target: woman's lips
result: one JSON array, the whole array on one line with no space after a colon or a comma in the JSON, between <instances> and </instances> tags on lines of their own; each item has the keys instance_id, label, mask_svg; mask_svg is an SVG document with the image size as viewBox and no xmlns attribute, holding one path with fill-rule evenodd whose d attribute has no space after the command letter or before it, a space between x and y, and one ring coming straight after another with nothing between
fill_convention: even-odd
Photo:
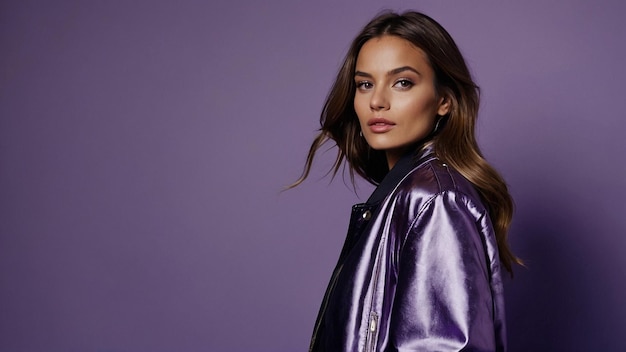
<instances>
[{"instance_id":1,"label":"woman's lips","mask_svg":"<svg viewBox=\"0 0 626 352\"><path fill-rule=\"evenodd\" d=\"M373 133L383 133L387 132L392 129L395 125L396 124L392 122L383 118L375 118L368 120L368 125L370 129Z\"/></svg>"}]
</instances>

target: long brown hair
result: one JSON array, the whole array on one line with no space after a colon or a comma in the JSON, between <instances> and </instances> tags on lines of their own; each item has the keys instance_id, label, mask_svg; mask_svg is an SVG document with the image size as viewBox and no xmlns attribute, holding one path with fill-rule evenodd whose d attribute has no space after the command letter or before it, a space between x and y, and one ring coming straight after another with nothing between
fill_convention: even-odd
<instances>
[{"instance_id":1,"label":"long brown hair","mask_svg":"<svg viewBox=\"0 0 626 352\"><path fill-rule=\"evenodd\" d=\"M374 184L379 184L389 170L384 151L372 149L359 135L360 129L353 103L356 90L354 75L357 57L361 48L368 40L385 35L397 36L408 41L425 52L435 75L435 87L439 95L450 100L450 111L442 120L436 134L432 134L422 144L432 144L437 157L453 167L475 186L488 209L495 230L501 261L506 269L512 273L512 263L522 263L510 250L507 243L507 232L513 215L513 203L505 182L495 169L491 167L483 157L477 144L475 136L475 127L479 104L479 88L473 81L464 59L453 39L441 25L426 15L416 12L407 12L400 14L386 12L379 15L369 22L353 41L324 104L320 119L321 129L310 148L302 175L290 188L301 184L308 177L316 151L327 141L333 140L339 149L331 171L335 176L345 161L349 164L350 179L354 182L354 172Z\"/></svg>"}]
</instances>

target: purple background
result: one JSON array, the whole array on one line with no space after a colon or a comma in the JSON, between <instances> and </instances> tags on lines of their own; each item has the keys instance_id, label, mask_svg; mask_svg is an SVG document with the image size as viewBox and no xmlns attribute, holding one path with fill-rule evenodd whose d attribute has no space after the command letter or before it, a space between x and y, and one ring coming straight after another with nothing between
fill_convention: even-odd
<instances>
[{"instance_id":1,"label":"purple background","mask_svg":"<svg viewBox=\"0 0 626 352\"><path fill-rule=\"evenodd\" d=\"M142 1L1 1L0 7L0 351L97 351L101 352L196 351L306 351L317 310L344 237L351 205L367 197L372 188L361 183L357 195L339 179L323 178L334 151L317 160L311 179L295 190L280 193L281 188L297 178L316 128L321 106L350 39L382 6L380 1ZM506 176L518 207L510 237L514 250L528 262L507 285L510 351L626 351L626 254L624 103L626 8L620 1L429 2L393 1L383 7L399 10L413 8L430 14L448 29L461 48L484 94L478 135L486 157Z\"/></svg>"}]
</instances>

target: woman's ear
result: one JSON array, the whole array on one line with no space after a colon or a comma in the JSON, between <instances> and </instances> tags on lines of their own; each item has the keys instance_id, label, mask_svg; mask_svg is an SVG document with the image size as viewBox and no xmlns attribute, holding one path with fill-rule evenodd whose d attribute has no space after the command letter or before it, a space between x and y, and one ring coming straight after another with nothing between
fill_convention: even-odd
<instances>
[{"instance_id":1,"label":"woman's ear","mask_svg":"<svg viewBox=\"0 0 626 352\"><path fill-rule=\"evenodd\" d=\"M443 116L447 115L450 111L451 107L451 100L449 96L447 95L443 95L443 96L439 98L437 115L442 116Z\"/></svg>"}]
</instances>

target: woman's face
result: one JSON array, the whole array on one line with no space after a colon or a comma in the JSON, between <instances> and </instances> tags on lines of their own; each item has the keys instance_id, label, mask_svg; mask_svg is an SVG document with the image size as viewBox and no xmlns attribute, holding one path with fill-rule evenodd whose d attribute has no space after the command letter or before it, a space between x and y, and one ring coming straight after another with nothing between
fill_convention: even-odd
<instances>
[{"instance_id":1,"label":"woman's face","mask_svg":"<svg viewBox=\"0 0 626 352\"><path fill-rule=\"evenodd\" d=\"M450 104L437 94L434 83L435 79L434 72L427 60L425 53L406 40L395 36L382 36L371 39L364 44L358 54L354 79L357 87L354 99L354 106L364 138L373 149L385 151L390 169L410 145L424 138L433 130L437 115L446 115Z\"/></svg>"}]
</instances>

